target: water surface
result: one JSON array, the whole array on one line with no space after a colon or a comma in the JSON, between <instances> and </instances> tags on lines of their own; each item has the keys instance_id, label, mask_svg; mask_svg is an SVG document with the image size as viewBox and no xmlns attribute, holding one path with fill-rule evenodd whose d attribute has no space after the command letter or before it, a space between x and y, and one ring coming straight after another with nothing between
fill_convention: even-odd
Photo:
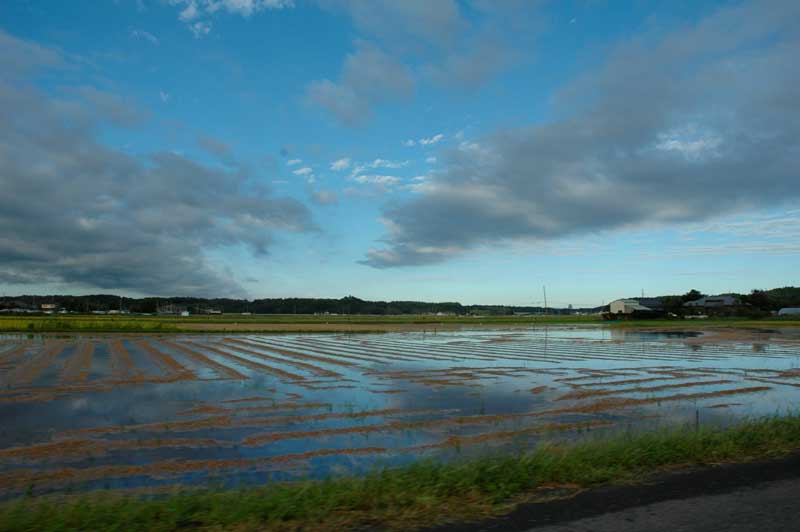
<instances>
[{"instance_id":1,"label":"water surface","mask_svg":"<svg viewBox=\"0 0 800 532\"><path fill-rule=\"evenodd\" d=\"M687 423L723 425L746 417L794 411L800 397L800 337L796 331L743 330L705 333L694 329L672 332L590 327L551 327L433 333L164 336L150 335L0 336L0 494L30 492L207 484L230 486L294 478L359 473L375 467L401 464L424 457L445 460L504 449L527 449L542 440L588 438L619 430L642 430Z\"/></svg>"}]
</instances>

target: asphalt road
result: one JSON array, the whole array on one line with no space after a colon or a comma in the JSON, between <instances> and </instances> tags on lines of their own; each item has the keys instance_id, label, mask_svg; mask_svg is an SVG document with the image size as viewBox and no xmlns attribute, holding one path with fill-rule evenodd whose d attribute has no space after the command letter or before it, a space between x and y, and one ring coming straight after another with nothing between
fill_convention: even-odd
<instances>
[{"instance_id":1,"label":"asphalt road","mask_svg":"<svg viewBox=\"0 0 800 532\"><path fill-rule=\"evenodd\" d=\"M554 525L528 529L537 532L753 532L783 532L800 531L800 479L791 479L760 484L724 494L701 496L655 503Z\"/></svg>"},{"instance_id":2,"label":"asphalt road","mask_svg":"<svg viewBox=\"0 0 800 532\"><path fill-rule=\"evenodd\" d=\"M508 515L481 522L452 524L432 529L437 532L684 532L747 532L800 531L800 453L777 459L746 463L711 466L662 474L637 485L604 486L582 492L574 497L547 502L522 504Z\"/></svg>"}]
</instances>

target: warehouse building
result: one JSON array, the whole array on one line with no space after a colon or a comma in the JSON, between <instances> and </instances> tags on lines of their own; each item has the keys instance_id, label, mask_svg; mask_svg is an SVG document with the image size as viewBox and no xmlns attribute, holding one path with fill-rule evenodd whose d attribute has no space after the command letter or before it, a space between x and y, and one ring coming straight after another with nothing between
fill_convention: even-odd
<instances>
[{"instance_id":1,"label":"warehouse building","mask_svg":"<svg viewBox=\"0 0 800 532\"><path fill-rule=\"evenodd\" d=\"M684 307L695 308L718 308L740 306L741 302L739 298L727 295L719 295L717 296L708 296L692 301L684 303Z\"/></svg>"}]
</instances>

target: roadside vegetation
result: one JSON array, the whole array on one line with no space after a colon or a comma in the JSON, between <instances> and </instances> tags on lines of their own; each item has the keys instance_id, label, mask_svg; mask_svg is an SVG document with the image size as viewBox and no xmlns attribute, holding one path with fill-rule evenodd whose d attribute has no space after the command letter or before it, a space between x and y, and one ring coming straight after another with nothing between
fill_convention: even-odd
<instances>
[{"instance_id":1,"label":"roadside vegetation","mask_svg":"<svg viewBox=\"0 0 800 532\"><path fill-rule=\"evenodd\" d=\"M228 530L336 530L367 528L403 530L460 520L473 520L510 511L517 502L529 501L560 487L567 492L611 482L632 483L670 468L743 461L781 456L800 448L800 415L748 421L728 429L684 428L646 433L625 433L576 444L544 444L534 450L514 455L500 455L447 464L424 461L407 467L377 471L363 477L285 483L235 490L186 490L145 497L136 494L96 493L85 495L26 497L0 504L0 531L72 531L85 530L166 531L191 529Z\"/></svg>"}]
</instances>

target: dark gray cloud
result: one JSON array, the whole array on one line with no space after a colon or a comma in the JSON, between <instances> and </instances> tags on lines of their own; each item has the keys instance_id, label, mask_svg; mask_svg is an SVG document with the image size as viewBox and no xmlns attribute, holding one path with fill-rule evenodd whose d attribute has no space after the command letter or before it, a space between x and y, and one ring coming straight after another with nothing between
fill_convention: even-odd
<instances>
[{"instance_id":1,"label":"dark gray cloud","mask_svg":"<svg viewBox=\"0 0 800 532\"><path fill-rule=\"evenodd\" d=\"M234 164L235 162L230 146L224 142L216 138L201 133L197 138L197 142L198 146L211 155L228 164Z\"/></svg>"},{"instance_id":2,"label":"dark gray cloud","mask_svg":"<svg viewBox=\"0 0 800 532\"><path fill-rule=\"evenodd\" d=\"M357 29L364 34L382 41L393 47L404 49L411 47L413 42L422 40L426 43L444 47L452 45L459 35L468 25L455 0L438 0L434 2L427 0L405 0L400 2L392 0L322 0L323 5L341 9L348 13Z\"/></svg>"},{"instance_id":3,"label":"dark gray cloud","mask_svg":"<svg viewBox=\"0 0 800 532\"><path fill-rule=\"evenodd\" d=\"M243 295L243 290L227 271L214 266L208 252L244 245L256 254L267 254L276 231L306 231L315 229L308 210L296 200L273 196L268 188L252 178L242 166L227 170L207 167L170 152L154 153L142 161L101 144L95 137L102 124L131 124L130 112L122 112L121 101L90 87L62 91L67 98L44 93L21 77L0 83L0 222L0 283L40 283L55 282L105 289L122 289L158 294ZM10 62L21 73L58 64L50 52L0 32L3 50L1 60Z\"/></svg>"},{"instance_id":4,"label":"dark gray cloud","mask_svg":"<svg viewBox=\"0 0 800 532\"><path fill-rule=\"evenodd\" d=\"M488 34L475 39L470 46L448 54L439 62L425 65L422 70L431 80L440 85L452 87L463 87L469 89L478 89L488 80L496 76L507 69L524 56L502 40Z\"/></svg>"},{"instance_id":5,"label":"dark gray cloud","mask_svg":"<svg viewBox=\"0 0 800 532\"><path fill-rule=\"evenodd\" d=\"M516 0L496 3L477 1L462 3L451 0L403 0L319 0L322 6L348 14L359 35L370 40L356 40L355 51L346 56L338 80L323 79L313 81L306 87L306 99L329 113L344 126L360 126L368 121L375 106L385 102L407 99L413 94L418 79L426 79L447 87L474 90L524 58L529 58L532 38L538 31L539 3ZM480 21L469 21L467 15L469 9L481 12ZM525 54L517 50L521 46Z\"/></svg>"},{"instance_id":6,"label":"dark gray cloud","mask_svg":"<svg viewBox=\"0 0 800 532\"><path fill-rule=\"evenodd\" d=\"M321 206L334 205L338 204L338 196L336 192L331 190L311 190L309 194L311 198L314 203Z\"/></svg>"},{"instance_id":7,"label":"dark gray cloud","mask_svg":"<svg viewBox=\"0 0 800 532\"><path fill-rule=\"evenodd\" d=\"M506 0L499 2L488 0L470 0L468 8L481 14L468 24L462 25L460 33L443 53L420 68L423 74L437 84L451 88L475 90L519 63L533 60L536 54L536 39L546 25L547 18L542 6L545 2L533 0Z\"/></svg>"},{"instance_id":8,"label":"dark gray cloud","mask_svg":"<svg viewBox=\"0 0 800 532\"><path fill-rule=\"evenodd\" d=\"M795 1L746 3L720 10L694 25L654 37L648 34L617 46L601 67L560 91L553 113L557 118L541 125L502 131L444 154L444 171L431 177L413 200L386 208L384 215L388 231L385 248L372 250L363 263L379 268L440 262L474 248L517 240L540 240L648 224L669 224L700 220L727 213L796 201L800 196L798 161L800 154L800 42L800 5Z\"/></svg>"},{"instance_id":9,"label":"dark gray cloud","mask_svg":"<svg viewBox=\"0 0 800 532\"><path fill-rule=\"evenodd\" d=\"M307 86L306 96L309 101L327 110L340 122L349 126L361 125L369 119L374 105L388 101L405 99L411 96L416 86L409 68L397 62L374 44L358 40L355 51L346 56L339 79L335 82L326 79L314 81Z\"/></svg>"},{"instance_id":10,"label":"dark gray cloud","mask_svg":"<svg viewBox=\"0 0 800 532\"><path fill-rule=\"evenodd\" d=\"M29 73L34 70L46 66L54 66L63 65L64 59L59 51L46 48L34 43L25 42L15 38L0 29L0 69L3 73L3 79L10 80ZM20 62L21 57L26 59Z\"/></svg>"},{"instance_id":11,"label":"dark gray cloud","mask_svg":"<svg viewBox=\"0 0 800 532\"><path fill-rule=\"evenodd\" d=\"M106 120L115 126L124 127L135 127L145 122L148 117L148 113L138 108L135 103L126 100L115 94L86 85L70 90L85 102L89 104L88 109L96 111L96 120Z\"/></svg>"}]
</instances>

